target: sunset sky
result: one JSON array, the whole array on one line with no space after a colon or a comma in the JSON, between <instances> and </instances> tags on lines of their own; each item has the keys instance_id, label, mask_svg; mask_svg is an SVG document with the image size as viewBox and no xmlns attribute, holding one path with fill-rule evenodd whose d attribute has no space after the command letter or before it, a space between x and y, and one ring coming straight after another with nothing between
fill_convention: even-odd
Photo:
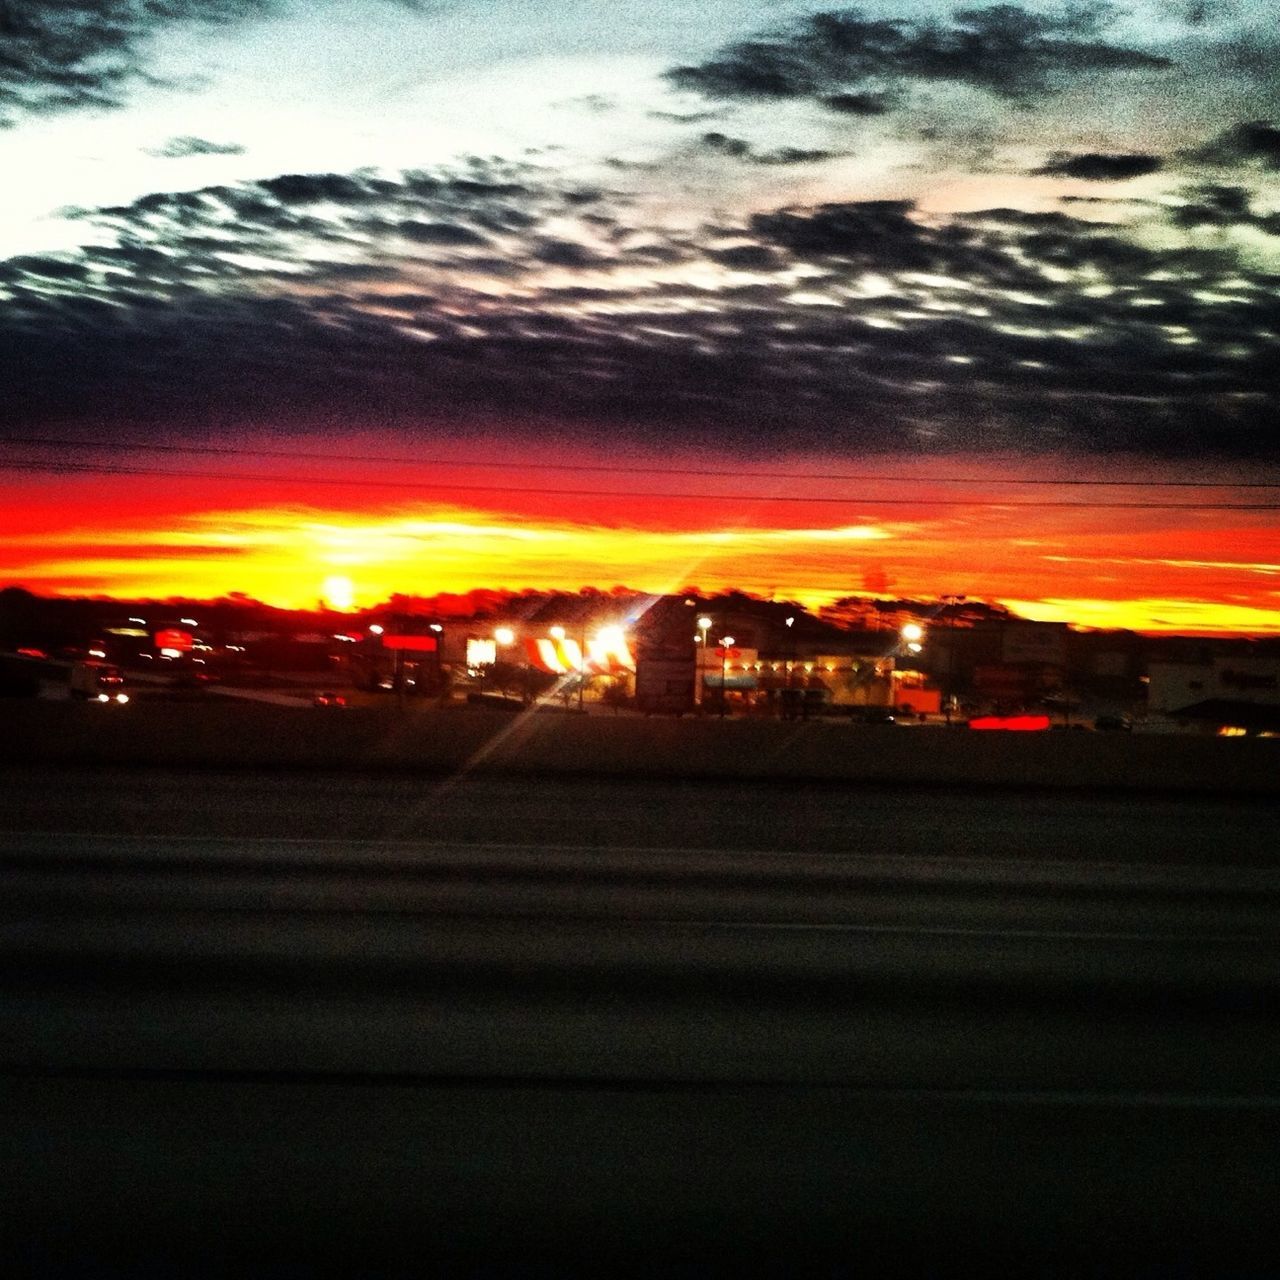
<instances>
[{"instance_id":1,"label":"sunset sky","mask_svg":"<svg viewBox=\"0 0 1280 1280\"><path fill-rule=\"evenodd\" d=\"M987 596L1035 618L1153 630L1280 633L1280 32L1274 0L1154 0L1058 6L872 0L856 8L753 0L221 0L4 0L0 14L0 582L58 594L206 597L239 590L276 604L313 605L334 581L350 580L356 604L477 587L741 588L818 605L847 594Z\"/></svg>"}]
</instances>

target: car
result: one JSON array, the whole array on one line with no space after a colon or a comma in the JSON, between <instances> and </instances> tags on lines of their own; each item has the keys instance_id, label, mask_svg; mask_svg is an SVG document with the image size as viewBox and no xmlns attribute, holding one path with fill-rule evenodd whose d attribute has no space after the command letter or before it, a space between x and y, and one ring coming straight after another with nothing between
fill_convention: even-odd
<instances>
[{"instance_id":1,"label":"car","mask_svg":"<svg viewBox=\"0 0 1280 1280\"><path fill-rule=\"evenodd\" d=\"M345 696L334 691L321 691L316 694L313 700L313 705L317 707L344 707L348 704Z\"/></svg>"},{"instance_id":2,"label":"car","mask_svg":"<svg viewBox=\"0 0 1280 1280\"><path fill-rule=\"evenodd\" d=\"M1128 717L1117 715L1101 715L1094 720L1094 728L1098 731L1131 732L1133 727L1132 722Z\"/></svg>"},{"instance_id":3,"label":"car","mask_svg":"<svg viewBox=\"0 0 1280 1280\"><path fill-rule=\"evenodd\" d=\"M850 719L855 723L869 725L888 725L895 724L897 719L893 711L886 707L876 706L857 706L849 708Z\"/></svg>"}]
</instances>

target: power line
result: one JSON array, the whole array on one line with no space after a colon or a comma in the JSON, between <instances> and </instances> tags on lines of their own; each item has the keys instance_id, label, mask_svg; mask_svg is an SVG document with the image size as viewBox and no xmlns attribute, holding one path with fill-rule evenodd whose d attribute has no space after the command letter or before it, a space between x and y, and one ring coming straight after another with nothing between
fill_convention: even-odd
<instances>
[{"instance_id":1,"label":"power line","mask_svg":"<svg viewBox=\"0 0 1280 1280\"><path fill-rule=\"evenodd\" d=\"M993 484L1057 487L1238 489L1261 490L1280 489L1280 481L1137 480L1094 477L1046 478L892 475L865 472L843 473L781 471L761 472L721 469L530 462L473 461L445 458L347 453L322 453L201 445L176 445L147 442L92 441L35 437L10 437L0 441L0 445L84 449L115 452L137 452L329 462L419 466L423 467L608 474L684 476L688 477L866 483L871 482L989 486Z\"/></svg>"},{"instance_id":2,"label":"power line","mask_svg":"<svg viewBox=\"0 0 1280 1280\"><path fill-rule=\"evenodd\" d=\"M890 506L918 508L961 505L969 498L883 498L874 496L786 495L689 492L670 493L658 490L622 490L488 484L460 484L429 481L362 480L351 478L217 472L194 469L173 469L70 463L0 462L0 470L62 474L123 475L313 486L539 496L630 498L715 502ZM1280 502L1226 503L1071 500L1030 500L981 498L972 500L983 506L1034 508L1218 511L1280 511Z\"/></svg>"}]
</instances>

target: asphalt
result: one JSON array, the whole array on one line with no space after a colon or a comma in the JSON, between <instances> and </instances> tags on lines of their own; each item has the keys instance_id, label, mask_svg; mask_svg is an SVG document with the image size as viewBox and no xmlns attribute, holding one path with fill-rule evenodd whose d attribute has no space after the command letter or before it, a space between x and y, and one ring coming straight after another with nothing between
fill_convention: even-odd
<instances>
[{"instance_id":1,"label":"asphalt","mask_svg":"<svg viewBox=\"0 0 1280 1280\"><path fill-rule=\"evenodd\" d=\"M1155 1275L1266 1274L1280 1183L1280 929L1274 804L1191 799L783 785L230 773L26 768L0 776L0 1026L0 1223L12 1274L402 1274L725 1273Z\"/></svg>"}]
</instances>

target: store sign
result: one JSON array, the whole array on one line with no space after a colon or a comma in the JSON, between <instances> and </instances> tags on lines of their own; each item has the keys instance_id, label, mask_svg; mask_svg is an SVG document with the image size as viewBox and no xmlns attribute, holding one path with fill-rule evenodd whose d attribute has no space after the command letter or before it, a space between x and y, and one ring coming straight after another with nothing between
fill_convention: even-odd
<instances>
[{"instance_id":1,"label":"store sign","mask_svg":"<svg viewBox=\"0 0 1280 1280\"><path fill-rule=\"evenodd\" d=\"M469 668L478 668L496 663L497 657L497 645L495 640L471 637L467 639L466 654L466 663Z\"/></svg>"},{"instance_id":2,"label":"store sign","mask_svg":"<svg viewBox=\"0 0 1280 1280\"><path fill-rule=\"evenodd\" d=\"M381 637L384 649L412 652L434 652L438 649L437 638L433 635L399 635L385 634Z\"/></svg>"},{"instance_id":3,"label":"store sign","mask_svg":"<svg viewBox=\"0 0 1280 1280\"><path fill-rule=\"evenodd\" d=\"M969 721L969 728L975 730L1018 731L1046 731L1051 727L1048 715L1032 714L1022 715L977 717Z\"/></svg>"},{"instance_id":4,"label":"store sign","mask_svg":"<svg viewBox=\"0 0 1280 1280\"><path fill-rule=\"evenodd\" d=\"M175 651L179 653L190 652L194 646L194 636L189 632L173 628L165 628L157 631L154 636L154 644L157 649Z\"/></svg>"}]
</instances>

